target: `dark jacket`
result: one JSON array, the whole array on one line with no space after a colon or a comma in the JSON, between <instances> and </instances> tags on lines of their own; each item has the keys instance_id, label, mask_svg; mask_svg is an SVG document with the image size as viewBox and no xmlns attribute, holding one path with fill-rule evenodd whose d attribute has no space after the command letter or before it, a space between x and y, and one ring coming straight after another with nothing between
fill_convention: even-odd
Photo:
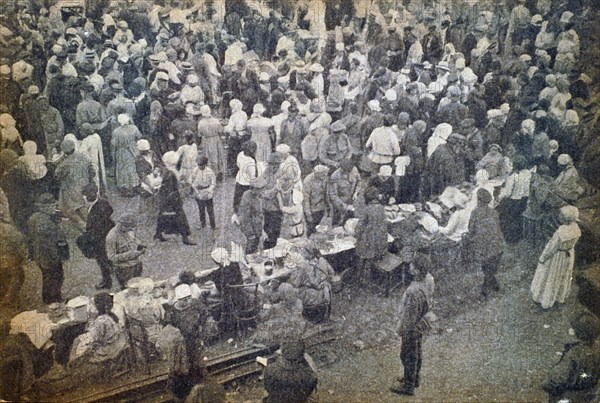
<instances>
[{"instance_id":1,"label":"dark jacket","mask_svg":"<svg viewBox=\"0 0 600 403\"><path fill-rule=\"evenodd\" d=\"M66 238L59 226L57 219L41 212L36 212L29 218L28 225L28 233L32 248L34 260L43 271L48 268L52 268L63 261L63 256L61 256L61 249L60 245L67 245Z\"/></svg>"},{"instance_id":2,"label":"dark jacket","mask_svg":"<svg viewBox=\"0 0 600 403\"><path fill-rule=\"evenodd\" d=\"M270 365L265 369L264 376L264 385L266 390L269 394L263 401L267 403L278 403L282 402L293 403L307 402L309 397L317 385L317 378L305 360L298 363L286 360L281 356L278 361Z\"/></svg>"},{"instance_id":3,"label":"dark jacket","mask_svg":"<svg viewBox=\"0 0 600 403\"><path fill-rule=\"evenodd\" d=\"M115 226L115 222L110 218L114 210L108 201L102 198L99 198L89 211L86 224L86 231L90 237L94 244L94 248L97 253L105 253L105 247L106 237L109 231Z\"/></svg>"},{"instance_id":4,"label":"dark jacket","mask_svg":"<svg viewBox=\"0 0 600 403\"><path fill-rule=\"evenodd\" d=\"M504 247L504 240L500 226L498 214L495 210L486 205L478 205L473 211L470 216L468 233L469 239L469 245L475 262L481 262L493 257L495 257L503 253Z\"/></svg>"}]
</instances>

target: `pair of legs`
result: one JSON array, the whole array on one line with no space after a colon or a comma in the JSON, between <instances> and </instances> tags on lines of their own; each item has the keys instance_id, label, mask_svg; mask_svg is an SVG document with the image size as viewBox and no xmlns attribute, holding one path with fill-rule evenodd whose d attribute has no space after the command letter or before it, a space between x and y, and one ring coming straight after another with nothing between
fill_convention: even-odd
<instances>
[{"instance_id":1,"label":"pair of legs","mask_svg":"<svg viewBox=\"0 0 600 403\"><path fill-rule=\"evenodd\" d=\"M280 235L283 221L283 213L280 211L264 211L264 224L263 229L268 238L264 242L264 249L270 249L274 247Z\"/></svg>"},{"instance_id":2,"label":"pair of legs","mask_svg":"<svg viewBox=\"0 0 600 403\"><path fill-rule=\"evenodd\" d=\"M96 288L100 289L104 288L109 289L112 287L112 276L111 278L112 267L111 263L107 256L103 244L102 248L104 249L98 251L98 254L95 259L100 269L102 277L102 281Z\"/></svg>"},{"instance_id":3,"label":"pair of legs","mask_svg":"<svg viewBox=\"0 0 600 403\"><path fill-rule=\"evenodd\" d=\"M211 229L215 229L215 221L214 212L213 199L202 200L196 199L199 211L199 216L202 228L206 227L206 214L208 217Z\"/></svg>"},{"instance_id":4,"label":"pair of legs","mask_svg":"<svg viewBox=\"0 0 600 403\"><path fill-rule=\"evenodd\" d=\"M306 236L308 237L316 231L316 226L319 225L325 214L325 210L321 211L313 211L312 214L312 221L306 221L306 225L307 229L306 232Z\"/></svg>"},{"instance_id":5,"label":"pair of legs","mask_svg":"<svg viewBox=\"0 0 600 403\"><path fill-rule=\"evenodd\" d=\"M115 270L115 275L121 287L121 289L125 289L128 281L132 278L141 276L143 268L142 263L138 263L131 266L121 267L115 265L114 272Z\"/></svg>"},{"instance_id":6,"label":"pair of legs","mask_svg":"<svg viewBox=\"0 0 600 403\"><path fill-rule=\"evenodd\" d=\"M48 267L40 267L42 274L42 299L44 304L48 305L55 302L62 302L61 291L64 279L64 274L62 262L60 262Z\"/></svg>"},{"instance_id":7,"label":"pair of legs","mask_svg":"<svg viewBox=\"0 0 600 403\"><path fill-rule=\"evenodd\" d=\"M493 291L499 291L500 288L497 280L495 276L497 272L500 265L502 254L499 254L490 258L486 260L481 263L481 268L484 276L481 294L486 297Z\"/></svg>"},{"instance_id":8,"label":"pair of legs","mask_svg":"<svg viewBox=\"0 0 600 403\"><path fill-rule=\"evenodd\" d=\"M413 395L415 388L419 388L420 375L420 371L422 363L422 334L415 331L411 331L402 335L402 343L400 357L401 362L404 369L404 376L402 381L403 385L401 388L392 388L392 391L400 394Z\"/></svg>"}]
</instances>

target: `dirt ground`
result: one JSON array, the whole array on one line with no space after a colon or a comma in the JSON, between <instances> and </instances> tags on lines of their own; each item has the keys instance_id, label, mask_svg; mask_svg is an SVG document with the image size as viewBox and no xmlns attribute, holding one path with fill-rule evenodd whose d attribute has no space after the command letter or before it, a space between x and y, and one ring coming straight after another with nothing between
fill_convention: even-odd
<instances>
[{"instance_id":1,"label":"dirt ground","mask_svg":"<svg viewBox=\"0 0 600 403\"><path fill-rule=\"evenodd\" d=\"M578 307L576 300L577 289L575 283L568 304L544 313L530 298L529 288L535 268L530 262L531 253L521 245L507 250L499 277L502 291L486 302L475 298L479 280L475 275L457 274L463 277L460 284L474 292L451 295L436 295L434 311L439 318L424 344L421 386L413 398L402 398L388 391L402 371L399 360L400 340L396 334L397 310L403 289L397 287L387 299L374 283L363 288L347 286L335 296L330 320L335 340L309 349L318 367L318 399L323 402L453 401L544 401L547 397L540 387L552 365L558 361L564 344L574 340L569 334L569 318ZM155 223L140 207L138 200L110 196L117 212L136 212L141 223L138 234L150 247L144 261L144 275L158 280L187 271L212 266L209 255L215 244L228 246L230 241L239 239L239 232L228 224L233 188L232 179L218 187L215 203L218 230L214 232L197 229L199 222L196 204L189 198L184 204L197 246L184 246L179 239L172 238L163 243L151 241ZM63 296L68 299L80 295L93 295L100 276L96 263L82 256L80 251L72 244L72 260L66 265ZM35 264L28 267L21 301L30 309L40 306L41 277ZM234 401L259 401L265 393L258 379L248 384L229 387L229 398ZM73 242L75 237L74 230L65 222L64 227ZM437 289L444 289L444 284L438 284Z\"/></svg>"}]
</instances>

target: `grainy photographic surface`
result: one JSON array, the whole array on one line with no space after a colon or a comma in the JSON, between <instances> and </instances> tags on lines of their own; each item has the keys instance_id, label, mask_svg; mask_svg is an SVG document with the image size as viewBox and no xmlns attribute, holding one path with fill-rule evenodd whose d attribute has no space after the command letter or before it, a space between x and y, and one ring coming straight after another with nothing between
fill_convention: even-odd
<instances>
[{"instance_id":1,"label":"grainy photographic surface","mask_svg":"<svg viewBox=\"0 0 600 403\"><path fill-rule=\"evenodd\" d=\"M593 0L145 0L3 0L0 11L0 399L10 401L333 402L457 401L598 402L600 370L600 226L598 222L600 171L598 56L600 3Z\"/></svg>"}]
</instances>

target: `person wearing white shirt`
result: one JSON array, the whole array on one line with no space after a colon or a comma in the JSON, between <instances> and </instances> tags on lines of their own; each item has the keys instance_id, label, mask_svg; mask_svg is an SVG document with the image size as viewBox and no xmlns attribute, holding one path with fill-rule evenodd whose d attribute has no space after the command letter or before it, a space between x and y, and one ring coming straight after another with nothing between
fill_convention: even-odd
<instances>
[{"instance_id":1,"label":"person wearing white shirt","mask_svg":"<svg viewBox=\"0 0 600 403\"><path fill-rule=\"evenodd\" d=\"M392 121L386 116L383 121L383 127L375 128L366 143L366 148L371 150L369 157L374 166L374 172L378 171L380 165L390 164L400 153L400 147L397 135L392 128Z\"/></svg>"},{"instance_id":2,"label":"person wearing white shirt","mask_svg":"<svg viewBox=\"0 0 600 403\"><path fill-rule=\"evenodd\" d=\"M518 155L513 159L514 172L508 176L504 185L500 192L498 199L499 203L499 210L501 226L506 241L510 243L517 243L522 237L522 214L526 208L529 195L530 185L532 173L527 167L527 163L525 157Z\"/></svg>"},{"instance_id":3,"label":"person wearing white shirt","mask_svg":"<svg viewBox=\"0 0 600 403\"><path fill-rule=\"evenodd\" d=\"M214 193L216 186L216 176L213 170L208 165L208 158L204 156L200 156L198 159L198 166L195 167L190 177L190 184L194 192L199 211L199 216L202 228L206 227L206 212L208 215L209 221L211 229L215 229L215 222L213 200Z\"/></svg>"}]
</instances>

